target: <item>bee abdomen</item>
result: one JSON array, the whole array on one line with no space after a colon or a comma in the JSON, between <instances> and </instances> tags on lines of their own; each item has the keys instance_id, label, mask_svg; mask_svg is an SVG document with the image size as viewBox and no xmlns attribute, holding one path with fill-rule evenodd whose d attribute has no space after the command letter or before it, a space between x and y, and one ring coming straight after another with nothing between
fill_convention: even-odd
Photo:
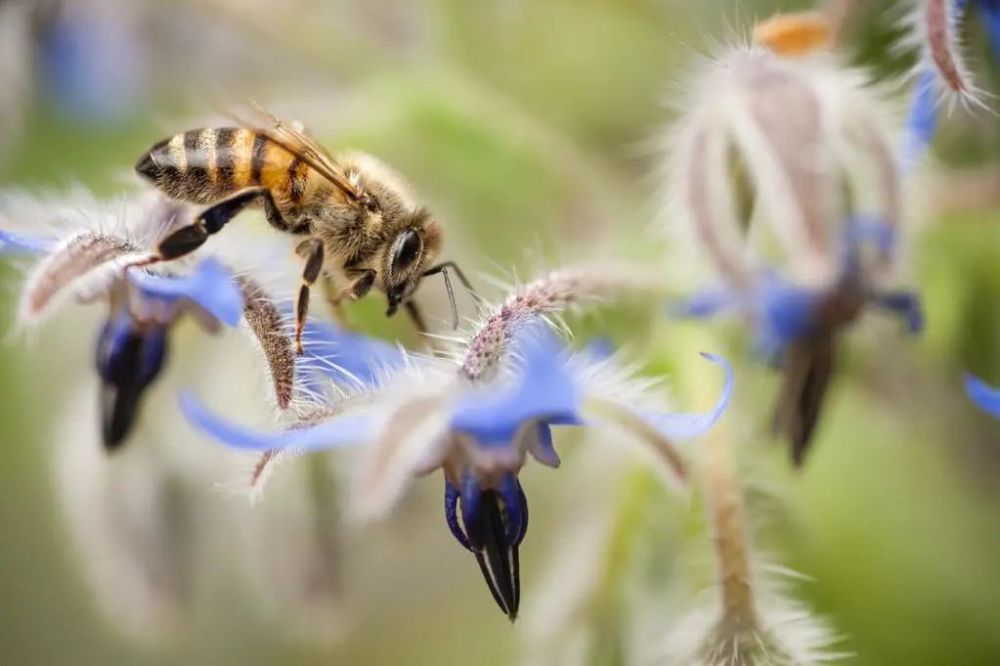
<instances>
[{"instance_id":1,"label":"bee abdomen","mask_svg":"<svg viewBox=\"0 0 1000 666\"><path fill-rule=\"evenodd\" d=\"M255 170L253 166L257 144L263 144L262 137L252 130L239 128L209 128L189 131L157 143L137 162L136 171L159 187L162 191L171 197L208 205L238 190L259 183L259 169Z\"/></svg>"}]
</instances>

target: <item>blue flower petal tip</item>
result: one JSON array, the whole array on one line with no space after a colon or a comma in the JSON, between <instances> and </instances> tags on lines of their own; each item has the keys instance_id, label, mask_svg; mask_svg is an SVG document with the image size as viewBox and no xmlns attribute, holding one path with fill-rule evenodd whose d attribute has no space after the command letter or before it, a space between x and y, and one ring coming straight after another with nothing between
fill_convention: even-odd
<instances>
[{"instance_id":1,"label":"blue flower petal tip","mask_svg":"<svg viewBox=\"0 0 1000 666\"><path fill-rule=\"evenodd\" d=\"M964 380L965 390L967 394L974 403L982 409L994 417L1000 419L1000 388L994 388L972 374L967 373Z\"/></svg>"},{"instance_id":2,"label":"blue flower petal tip","mask_svg":"<svg viewBox=\"0 0 1000 666\"><path fill-rule=\"evenodd\" d=\"M263 451L285 449L303 451L333 449L355 444L361 444L373 435L372 421L366 414L344 414L314 425L273 432L262 432L235 425L215 416L192 394L184 392L179 395L180 408L185 417L194 427L231 448L243 450Z\"/></svg>"},{"instance_id":3,"label":"blue flower petal tip","mask_svg":"<svg viewBox=\"0 0 1000 666\"><path fill-rule=\"evenodd\" d=\"M731 365L724 357L714 354L701 352L701 356L707 360L719 366L723 369L725 377L723 387L715 404L707 413L647 413L643 415L665 438L672 440L683 440L695 438L703 434L713 427L727 409L731 399L734 385L734 373Z\"/></svg>"},{"instance_id":4,"label":"blue flower petal tip","mask_svg":"<svg viewBox=\"0 0 1000 666\"><path fill-rule=\"evenodd\" d=\"M192 393L182 392L179 397L180 409L187 420L197 429L231 448L255 450L268 450L281 447L281 442L276 442L271 436L233 425L211 413Z\"/></svg>"},{"instance_id":5,"label":"blue flower petal tip","mask_svg":"<svg viewBox=\"0 0 1000 666\"><path fill-rule=\"evenodd\" d=\"M51 250L54 246L56 241L47 238L20 234L8 231L0 230L0 255L5 254L42 254Z\"/></svg>"}]
</instances>

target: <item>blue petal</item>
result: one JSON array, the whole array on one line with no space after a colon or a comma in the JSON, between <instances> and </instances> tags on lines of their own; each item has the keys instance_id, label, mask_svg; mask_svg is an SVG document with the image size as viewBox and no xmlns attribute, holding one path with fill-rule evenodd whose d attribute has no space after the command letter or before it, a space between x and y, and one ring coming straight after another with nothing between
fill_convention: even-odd
<instances>
[{"instance_id":1,"label":"blue petal","mask_svg":"<svg viewBox=\"0 0 1000 666\"><path fill-rule=\"evenodd\" d=\"M668 315L677 318L707 318L712 317L724 311L736 308L742 303L738 292L726 289L714 288L700 291L683 301L668 306Z\"/></svg>"},{"instance_id":2,"label":"blue petal","mask_svg":"<svg viewBox=\"0 0 1000 666\"><path fill-rule=\"evenodd\" d=\"M906 323L910 333L915 335L920 333L923 329L925 321L920 299L918 295L909 291L899 291L876 294L874 298L875 304L902 317Z\"/></svg>"},{"instance_id":3,"label":"blue petal","mask_svg":"<svg viewBox=\"0 0 1000 666\"><path fill-rule=\"evenodd\" d=\"M691 413L665 414L653 412L646 412L642 414L643 418L656 428L665 438L672 440L680 440L693 438L699 436L707 431L717 422L728 406L730 401L734 382L733 368L723 357L714 354L702 353L703 357L723 368L725 376L724 386L715 405L709 412L698 414Z\"/></svg>"},{"instance_id":4,"label":"blue petal","mask_svg":"<svg viewBox=\"0 0 1000 666\"><path fill-rule=\"evenodd\" d=\"M129 278L145 297L169 302L183 299L187 299L199 305L217 319L229 326L235 326L239 323L243 310L243 299L239 288L231 272L214 259L206 259L201 262L190 275L177 277L159 276L136 270L129 271Z\"/></svg>"},{"instance_id":5,"label":"blue petal","mask_svg":"<svg viewBox=\"0 0 1000 666\"><path fill-rule=\"evenodd\" d=\"M562 345L551 332L533 329L531 333L521 334L514 342L514 347L520 347L523 360L520 373L513 384L499 389L487 387L471 391L456 401L451 411L451 425L454 430L472 435L482 444L506 444L512 440L521 423L527 420L571 419L578 418L580 391L566 367L566 359Z\"/></svg>"},{"instance_id":6,"label":"blue petal","mask_svg":"<svg viewBox=\"0 0 1000 666\"><path fill-rule=\"evenodd\" d=\"M460 508L462 515L463 524L467 526L471 526L476 524L476 518L482 496L482 488L478 479L470 470L466 469L462 474L460 496L461 497ZM473 541L481 537L467 532L466 535L471 547Z\"/></svg>"},{"instance_id":7,"label":"blue petal","mask_svg":"<svg viewBox=\"0 0 1000 666\"><path fill-rule=\"evenodd\" d=\"M536 429L536 443L530 452L540 463L553 468L559 467L561 461L554 447L553 439L550 424L552 422L539 422L534 425ZM571 425L578 425L582 424L582 420L576 418Z\"/></svg>"},{"instance_id":8,"label":"blue petal","mask_svg":"<svg viewBox=\"0 0 1000 666\"><path fill-rule=\"evenodd\" d=\"M758 322L758 345L767 352L778 352L791 342L809 333L814 326L817 307L820 299L820 294L815 291L795 286L772 273L763 279L760 287L756 306Z\"/></svg>"},{"instance_id":9,"label":"blue petal","mask_svg":"<svg viewBox=\"0 0 1000 666\"><path fill-rule=\"evenodd\" d=\"M582 353L586 358L593 362L600 362L606 360L612 356L615 352L613 341L605 337L601 337L587 344Z\"/></svg>"},{"instance_id":10,"label":"blue petal","mask_svg":"<svg viewBox=\"0 0 1000 666\"><path fill-rule=\"evenodd\" d=\"M375 384L381 370L400 366L405 360L405 354L396 346L380 340L342 329L328 322L313 318L307 320L303 338L304 358L319 361L308 366L310 370L336 381L342 381L354 378L369 386Z\"/></svg>"},{"instance_id":11,"label":"blue petal","mask_svg":"<svg viewBox=\"0 0 1000 666\"><path fill-rule=\"evenodd\" d=\"M129 384L145 388L154 381L162 369L167 351L167 336L165 327L157 326L139 328L129 316L123 313L110 317L103 327L97 343L96 358L98 374L105 383L117 386Z\"/></svg>"},{"instance_id":12,"label":"blue petal","mask_svg":"<svg viewBox=\"0 0 1000 666\"><path fill-rule=\"evenodd\" d=\"M528 526L528 509L526 497L520 484L514 474L508 473L503 476L500 482L498 490L503 499L507 514L507 522L506 538L509 546L517 546L522 542Z\"/></svg>"},{"instance_id":13,"label":"blue petal","mask_svg":"<svg viewBox=\"0 0 1000 666\"><path fill-rule=\"evenodd\" d=\"M447 525L455 538L462 546L471 551L472 548L458 518L458 504L460 495L460 491L446 477L445 482L445 488L444 505Z\"/></svg>"},{"instance_id":14,"label":"blue petal","mask_svg":"<svg viewBox=\"0 0 1000 666\"><path fill-rule=\"evenodd\" d=\"M189 393L181 393L180 398L180 409L190 423L198 429L234 449L263 451L289 448L300 451L332 449L363 443L371 438L374 430L371 418L363 414L346 414L337 416L316 425L277 432L261 432L237 426L220 419L207 410L199 400Z\"/></svg>"},{"instance_id":15,"label":"blue petal","mask_svg":"<svg viewBox=\"0 0 1000 666\"><path fill-rule=\"evenodd\" d=\"M937 122L937 113L935 91L935 73L928 69L920 73L915 82L909 107L901 152L899 159L901 168L906 172L912 169L926 151L933 138Z\"/></svg>"},{"instance_id":16,"label":"blue petal","mask_svg":"<svg viewBox=\"0 0 1000 666\"><path fill-rule=\"evenodd\" d=\"M861 215L855 215L848 219L846 226L846 242L851 251L856 250L858 246L869 242L873 243L882 255L888 255L892 253L896 243L896 230L883 219L875 216Z\"/></svg>"},{"instance_id":17,"label":"blue petal","mask_svg":"<svg viewBox=\"0 0 1000 666\"><path fill-rule=\"evenodd\" d=\"M0 254L42 254L51 250L58 243L54 239L20 234L2 230L0 230Z\"/></svg>"},{"instance_id":18,"label":"blue petal","mask_svg":"<svg viewBox=\"0 0 1000 666\"><path fill-rule=\"evenodd\" d=\"M995 59L1000 60L1000 3L996 0L981 0L979 7L989 36Z\"/></svg>"},{"instance_id":19,"label":"blue petal","mask_svg":"<svg viewBox=\"0 0 1000 666\"><path fill-rule=\"evenodd\" d=\"M1000 388L994 388L984 382L971 374L966 374L964 383L967 395L982 409L994 417L1000 419Z\"/></svg>"}]
</instances>

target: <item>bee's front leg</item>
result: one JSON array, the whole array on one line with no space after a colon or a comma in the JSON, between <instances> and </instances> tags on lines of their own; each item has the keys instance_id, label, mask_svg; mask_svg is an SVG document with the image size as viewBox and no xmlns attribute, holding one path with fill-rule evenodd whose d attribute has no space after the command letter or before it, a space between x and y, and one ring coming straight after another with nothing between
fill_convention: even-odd
<instances>
[{"instance_id":1,"label":"bee's front leg","mask_svg":"<svg viewBox=\"0 0 1000 666\"><path fill-rule=\"evenodd\" d=\"M327 301L333 312L335 319L340 326L346 329L352 328L347 323L343 308L344 300L357 300L365 296L372 288L377 274L374 270L366 269L352 282L346 287L338 289L329 275L324 275L323 287Z\"/></svg>"}]
</instances>

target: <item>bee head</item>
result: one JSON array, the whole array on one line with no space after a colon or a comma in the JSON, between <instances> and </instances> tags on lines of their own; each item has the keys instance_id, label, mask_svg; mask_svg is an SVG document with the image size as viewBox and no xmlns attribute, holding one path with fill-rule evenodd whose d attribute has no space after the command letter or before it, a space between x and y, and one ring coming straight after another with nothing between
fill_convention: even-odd
<instances>
[{"instance_id":1,"label":"bee head","mask_svg":"<svg viewBox=\"0 0 1000 666\"><path fill-rule=\"evenodd\" d=\"M385 254L383 272L383 282L388 301L387 316L392 316L401 304L407 300L416 288L428 264L436 258L440 247L440 229L436 221L432 220L426 210L420 209L411 216L411 220L392 240Z\"/></svg>"}]
</instances>

